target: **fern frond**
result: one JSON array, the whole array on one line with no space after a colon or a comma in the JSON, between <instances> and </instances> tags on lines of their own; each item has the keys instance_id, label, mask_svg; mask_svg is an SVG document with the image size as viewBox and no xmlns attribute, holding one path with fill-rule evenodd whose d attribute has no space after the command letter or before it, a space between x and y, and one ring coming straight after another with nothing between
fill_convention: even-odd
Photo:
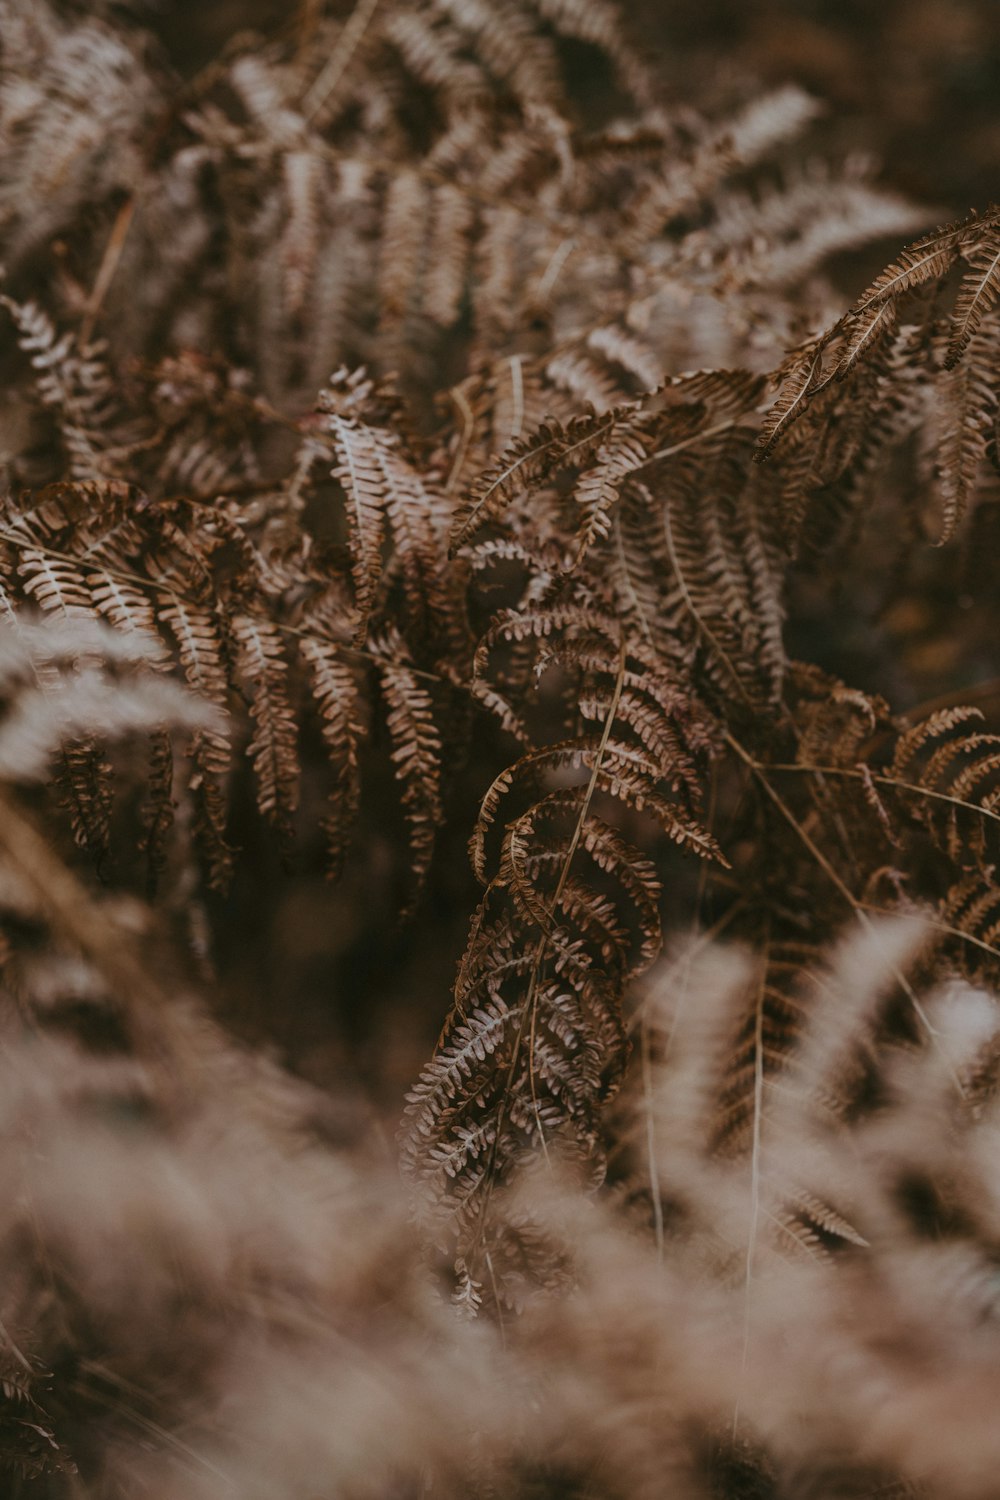
<instances>
[{"instance_id":1,"label":"fern frond","mask_svg":"<svg viewBox=\"0 0 1000 1500\"><path fill-rule=\"evenodd\" d=\"M961 969L974 979L984 975L994 978L1000 970L1000 886L991 878L978 873L957 881L940 904L939 911L945 931L952 931L963 940L956 958Z\"/></svg>"},{"instance_id":2,"label":"fern frond","mask_svg":"<svg viewBox=\"0 0 1000 1500\"><path fill-rule=\"evenodd\" d=\"M553 96L557 75L555 59L550 42L540 34L521 9L507 5L492 7L483 0L433 0L433 7L472 42L477 56L498 82L525 101Z\"/></svg>"},{"instance_id":3,"label":"fern frond","mask_svg":"<svg viewBox=\"0 0 1000 1500\"><path fill-rule=\"evenodd\" d=\"M310 636L299 641L299 652L310 668L314 694L321 721L321 728L334 779L330 795L330 809L323 824L328 840L331 876L336 877L342 869L360 803L360 775L359 748L365 732L361 717L361 705L355 670L345 661L342 650L334 644Z\"/></svg>"},{"instance_id":4,"label":"fern frond","mask_svg":"<svg viewBox=\"0 0 1000 1500\"><path fill-rule=\"evenodd\" d=\"M259 808L262 815L287 835L291 816L298 806L299 774L296 721L288 696L288 666L280 633L270 620L239 613L233 617L230 626L237 648L237 670L250 699L250 713L255 725L248 745L257 778Z\"/></svg>"},{"instance_id":5,"label":"fern frond","mask_svg":"<svg viewBox=\"0 0 1000 1500\"><path fill-rule=\"evenodd\" d=\"M574 411L584 408L592 409L598 416L602 416L621 403L628 394L613 373L607 367L591 358L586 350L570 348L557 353L545 363L544 374L557 393L569 397Z\"/></svg>"},{"instance_id":6,"label":"fern frond","mask_svg":"<svg viewBox=\"0 0 1000 1500\"><path fill-rule=\"evenodd\" d=\"M973 709L941 710L903 735L893 758L893 777L898 778L899 796L910 806L915 816L935 834L960 869L993 862L997 846L996 830L990 831L1000 815L1000 735L965 728L981 716ZM919 795L922 790L930 794L922 800Z\"/></svg>"},{"instance_id":7,"label":"fern frond","mask_svg":"<svg viewBox=\"0 0 1000 1500\"><path fill-rule=\"evenodd\" d=\"M962 357L1000 291L1000 228L992 226L970 243L963 245L962 251L963 257L971 268L961 283L952 314L952 323L945 358L945 369L953 369Z\"/></svg>"},{"instance_id":8,"label":"fern frond","mask_svg":"<svg viewBox=\"0 0 1000 1500\"><path fill-rule=\"evenodd\" d=\"M475 222L474 205L462 191L448 184L443 184L434 191L432 221L427 256L428 261L423 296L423 310L441 328L452 328L460 315L468 278L469 244Z\"/></svg>"},{"instance_id":9,"label":"fern frond","mask_svg":"<svg viewBox=\"0 0 1000 1500\"><path fill-rule=\"evenodd\" d=\"M90 620L96 618L97 613L88 588L85 574L72 562L37 551L24 549L21 554L19 568L25 590L44 611L65 619Z\"/></svg>"},{"instance_id":10,"label":"fern frond","mask_svg":"<svg viewBox=\"0 0 1000 1500\"><path fill-rule=\"evenodd\" d=\"M54 413L69 459L70 477L82 481L100 481L118 476L131 445L117 429L121 421L115 400L112 378L101 348L88 345L80 346L72 333L59 334L46 313L34 303L20 303L8 296L1 296L0 304L8 311L17 328L19 345L29 356L36 375L36 389L41 402Z\"/></svg>"},{"instance_id":11,"label":"fern frond","mask_svg":"<svg viewBox=\"0 0 1000 1500\"><path fill-rule=\"evenodd\" d=\"M972 706L960 705L935 711L909 728L899 737L892 760L892 773L904 780L911 773L912 761L934 741L969 723L982 723L984 716L980 709Z\"/></svg>"},{"instance_id":12,"label":"fern frond","mask_svg":"<svg viewBox=\"0 0 1000 1500\"><path fill-rule=\"evenodd\" d=\"M129 579L104 569L99 569L87 574L87 583L93 602L102 615L120 632L136 634L149 643L152 660L165 667L170 655L157 630L155 610L148 596Z\"/></svg>"},{"instance_id":13,"label":"fern frond","mask_svg":"<svg viewBox=\"0 0 1000 1500\"><path fill-rule=\"evenodd\" d=\"M620 414L615 410L602 414L575 418L566 428L557 423L545 424L529 437L512 444L478 480L456 512L453 522L450 549L453 555L488 521L500 515L513 499L557 469L581 464L599 448L617 427Z\"/></svg>"},{"instance_id":14,"label":"fern frond","mask_svg":"<svg viewBox=\"0 0 1000 1500\"><path fill-rule=\"evenodd\" d=\"M195 829L207 862L209 883L218 890L226 887L232 871L232 851L226 839L227 813L227 786L231 765L231 744L227 725L229 717L229 684L220 640L211 612L191 606L178 596L168 597L170 602L162 603L157 613L174 641L187 683L217 710L217 727L196 737L189 752L194 766L189 785L195 796L197 811Z\"/></svg>"},{"instance_id":15,"label":"fern frond","mask_svg":"<svg viewBox=\"0 0 1000 1500\"><path fill-rule=\"evenodd\" d=\"M396 329L404 321L418 282L425 240L425 219L429 205L428 187L420 173L412 170L404 170L393 177L387 191L383 222L381 260L379 271L379 296L383 328Z\"/></svg>"},{"instance_id":16,"label":"fern frond","mask_svg":"<svg viewBox=\"0 0 1000 1500\"><path fill-rule=\"evenodd\" d=\"M592 330L587 337L587 346L608 361L618 365L639 382L644 391L652 391L662 386L666 380L666 372L660 357L653 346L619 324L608 324Z\"/></svg>"},{"instance_id":17,"label":"fern frond","mask_svg":"<svg viewBox=\"0 0 1000 1500\"><path fill-rule=\"evenodd\" d=\"M969 225L967 221L959 224L949 225L916 241L902 251L897 260L884 270L854 304L848 317L854 318L868 311L872 305L900 297L904 293L931 282L941 280L956 262Z\"/></svg>"},{"instance_id":18,"label":"fern frond","mask_svg":"<svg viewBox=\"0 0 1000 1500\"><path fill-rule=\"evenodd\" d=\"M589 466L577 485L572 498L582 513L576 562L580 561L595 540L607 537L611 524L611 512L630 473L644 462L649 449L641 433L624 421L601 446L594 456L593 466Z\"/></svg>"},{"instance_id":19,"label":"fern frond","mask_svg":"<svg viewBox=\"0 0 1000 1500\"><path fill-rule=\"evenodd\" d=\"M401 786L403 811L408 825L412 875L415 887L413 902L418 897L428 874L433 853L436 831L442 817L441 798L442 741L436 724L432 699L404 658L399 642L390 640L382 646L377 662L386 708L387 723L392 744L391 754L395 775Z\"/></svg>"},{"instance_id":20,"label":"fern frond","mask_svg":"<svg viewBox=\"0 0 1000 1500\"><path fill-rule=\"evenodd\" d=\"M820 102L795 84L787 84L761 96L744 107L736 116L719 127L719 133L733 159L741 165L748 165L759 159L779 142L799 135L821 111Z\"/></svg>"},{"instance_id":21,"label":"fern frond","mask_svg":"<svg viewBox=\"0 0 1000 1500\"><path fill-rule=\"evenodd\" d=\"M988 370L988 358L983 351L971 349L962 364L947 369L938 382L935 393L939 406L936 423L940 436L937 446L936 472L941 500L940 534L936 539L941 546L953 537L975 494L980 466L986 455L989 438L993 431L998 409L997 389L992 380L984 374L984 365Z\"/></svg>"},{"instance_id":22,"label":"fern frond","mask_svg":"<svg viewBox=\"0 0 1000 1500\"><path fill-rule=\"evenodd\" d=\"M773 1087L781 1087L786 1073L794 1070L795 1053L803 1035L808 1014L805 983L818 962L818 951L806 942L767 938L756 958L755 969L748 976L736 1021L736 1035L728 1040L718 1091L718 1101L714 1123L714 1149L725 1154L745 1153L753 1131L756 1110L768 1108Z\"/></svg>"},{"instance_id":23,"label":"fern frond","mask_svg":"<svg viewBox=\"0 0 1000 1500\"><path fill-rule=\"evenodd\" d=\"M893 333L898 323L898 307L894 299L886 299L882 301L875 301L869 306L846 320L843 348L839 351L836 373L837 379L843 379L853 371L860 361L868 359Z\"/></svg>"},{"instance_id":24,"label":"fern frond","mask_svg":"<svg viewBox=\"0 0 1000 1500\"><path fill-rule=\"evenodd\" d=\"M377 446L368 429L355 418L342 416L334 411L327 418L329 435L337 462L332 472L343 487L346 499L356 605L359 618L355 639L359 644L364 642L368 631L368 619L374 605L376 588L382 570L385 535L384 501L385 493Z\"/></svg>"},{"instance_id":25,"label":"fern frond","mask_svg":"<svg viewBox=\"0 0 1000 1500\"><path fill-rule=\"evenodd\" d=\"M821 385L823 347L812 344L791 357L779 373L780 383L778 396L761 425L754 457L759 461L766 459L787 428L801 417L811 398Z\"/></svg>"}]
</instances>

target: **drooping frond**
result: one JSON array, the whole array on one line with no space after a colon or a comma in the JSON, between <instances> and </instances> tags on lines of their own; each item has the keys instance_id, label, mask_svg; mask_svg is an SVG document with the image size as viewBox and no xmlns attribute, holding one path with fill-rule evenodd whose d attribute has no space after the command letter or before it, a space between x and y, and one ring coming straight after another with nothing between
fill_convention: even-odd
<instances>
[{"instance_id":1,"label":"drooping frond","mask_svg":"<svg viewBox=\"0 0 1000 1500\"><path fill-rule=\"evenodd\" d=\"M368 618L374 603L376 586L382 570L385 531L384 482L378 463L377 448L368 429L354 418L332 411L327 418L327 426L336 461L333 473L344 490L351 548L356 607L359 618L355 640L363 642L368 632Z\"/></svg>"},{"instance_id":2,"label":"drooping frond","mask_svg":"<svg viewBox=\"0 0 1000 1500\"><path fill-rule=\"evenodd\" d=\"M618 500L622 486L628 475L643 463L648 453L640 432L630 428L626 422L617 427L596 452L593 466L587 468L575 490L573 497L582 514L578 557L582 557L594 539L608 536L611 524L611 510Z\"/></svg>"},{"instance_id":3,"label":"drooping frond","mask_svg":"<svg viewBox=\"0 0 1000 1500\"><path fill-rule=\"evenodd\" d=\"M72 333L59 334L46 313L34 303L20 303L5 295L0 300L16 325L20 348L29 356L35 375L35 385L39 399L53 415L68 458L68 477L81 481L102 481L120 476L130 445L121 430L112 377L100 346L80 345Z\"/></svg>"},{"instance_id":4,"label":"drooping frond","mask_svg":"<svg viewBox=\"0 0 1000 1500\"><path fill-rule=\"evenodd\" d=\"M231 746L227 725L229 714L229 689L220 640L210 613L204 609L191 607L177 596L160 606L159 617L172 636L186 680L193 690L218 710L217 726L195 739L190 751L193 767L191 789L195 796L197 812L195 830L206 860L210 884L223 889L231 872L232 852L226 837L227 813L227 784L231 769Z\"/></svg>"},{"instance_id":5,"label":"drooping frond","mask_svg":"<svg viewBox=\"0 0 1000 1500\"><path fill-rule=\"evenodd\" d=\"M856 317L870 310L872 306L894 301L903 294L931 282L940 281L955 263L960 252L963 238L968 226L967 222L946 226L918 240L903 250L897 260L884 270L854 304L848 317Z\"/></svg>"},{"instance_id":6,"label":"drooping frond","mask_svg":"<svg viewBox=\"0 0 1000 1500\"><path fill-rule=\"evenodd\" d=\"M342 868L360 804L360 780L359 747L364 734L356 673L337 645L314 638L304 638L299 645L299 650L312 675L314 696L320 716L323 738L332 766L334 778L329 810L324 821L331 861L331 875L336 876Z\"/></svg>"},{"instance_id":7,"label":"drooping frond","mask_svg":"<svg viewBox=\"0 0 1000 1500\"><path fill-rule=\"evenodd\" d=\"M810 344L800 352L794 354L780 372L781 384L778 397L770 409L760 429L757 454L760 459L766 458L788 426L799 418L812 396L821 385L822 349Z\"/></svg>"},{"instance_id":8,"label":"drooping frond","mask_svg":"<svg viewBox=\"0 0 1000 1500\"><path fill-rule=\"evenodd\" d=\"M879 433L883 444L901 414L914 406L913 390L932 387L939 409L934 425L939 436L934 457L940 486L939 540L947 541L955 531L976 490L979 462L986 452L997 396L991 351L996 342L994 304L1000 281L1000 246L995 209L944 228L910 246L827 333L792 356L781 373L778 397L762 423L756 457L765 459L791 429L800 429L799 444L820 473L825 467L839 484L850 483L871 454L871 433ZM952 270L962 260L968 267L952 307L943 340L938 334L933 316ZM829 386L834 379L847 383L849 395L835 397ZM842 436L857 427L860 435L853 452ZM910 430L919 430L921 409L909 413Z\"/></svg>"},{"instance_id":9,"label":"drooping frond","mask_svg":"<svg viewBox=\"0 0 1000 1500\"><path fill-rule=\"evenodd\" d=\"M993 432L998 408L997 384L990 376L989 354L970 348L966 360L944 373L937 383L935 392L938 404L934 425L938 435L936 445L936 476L941 508L939 543L944 544L954 535L977 491L981 465L986 456L988 443Z\"/></svg>"},{"instance_id":10,"label":"drooping frond","mask_svg":"<svg viewBox=\"0 0 1000 1500\"><path fill-rule=\"evenodd\" d=\"M445 502L436 476L423 471L411 458L392 423L398 409L393 396L366 379L364 370L336 373L321 396L323 435L309 432L303 449L306 466L317 465L328 442L333 475L343 487L351 551L356 606L359 616L355 642L364 643L368 618L375 606L387 553L390 564L386 585L399 573L413 631L455 646L464 629L459 591L446 573L444 552Z\"/></svg>"},{"instance_id":11,"label":"drooping frond","mask_svg":"<svg viewBox=\"0 0 1000 1500\"><path fill-rule=\"evenodd\" d=\"M1000 227L991 225L968 246L963 246L963 257L971 268L962 281L952 314L952 324L945 359L946 369L954 368L963 356L987 313L993 305L1000 289Z\"/></svg>"},{"instance_id":12,"label":"drooping frond","mask_svg":"<svg viewBox=\"0 0 1000 1500\"><path fill-rule=\"evenodd\" d=\"M377 663L386 710L386 719L392 746L391 757L395 775L401 786L401 803L408 827L412 875L417 897L429 871L437 827L441 820L441 769L442 747L431 696L410 667L398 641L389 641L380 647Z\"/></svg>"},{"instance_id":13,"label":"drooping frond","mask_svg":"<svg viewBox=\"0 0 1000 1500\"><path fill-rule=\"evenodd\" d=\"M237 672L250 701L250 713L254 723L249 745L249 754L255 769L258 786L258 805L263 816L287 833L289 820L297 807L299 791L299 768L297 750L297 728L288 693L288 667L280 633L271 621L241 613L233 617L230 627L238 649Z\"/></svg>"}]
</instances>

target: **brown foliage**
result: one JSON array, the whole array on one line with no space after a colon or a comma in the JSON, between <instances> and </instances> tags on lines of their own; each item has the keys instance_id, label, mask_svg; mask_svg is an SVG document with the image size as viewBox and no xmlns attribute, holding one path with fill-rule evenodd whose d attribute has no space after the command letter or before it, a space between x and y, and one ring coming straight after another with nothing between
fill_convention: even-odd
<instances>
[{"instance_id":1,"label":"brown foliage","mask_svg":"<svg viewBox=\"0 0 1000 1500\"><path fill-rule=\"evenodd\" d=\"M27 1478L91 1494L580 1494L907 1493L987 1495L995 1441L964 1389L994 1350L972 1324L992 1317L994 1015L988 995L1000 957L1000 746L974 651L954 671L970 703L907 700L891 645L856 687L837 669L838 615L937 606L955 655L960 608L996 623L991 571L975 561L996 509L1000 218L995 207L920 236L842 313L823 268L833 253L920 230L925 216L856 165L819 166L807 153L815 102L789 84L721 113L671 107L639 45L603 0L364 0L340 18L313 4L270 41L240 32L202 69L178 79L134 11L0 1L0 236L6 270L0 600L8 628L0 659L0 775L8 788L0 861L9 1056L4 1400L1 1451ZM286 900L276 861L344 877L346 920L372 904L370 963L396 940L387 915L453 938L467 888L457 843L467 838L479 895L434 1054L408 1095L398 1141L411 1205L367 1147L322 1145L316 1095L240 1049L185 993L215 974L237 1035L281 1036L231 999L260 955L251 917ZM655 969L663 941L693 927L739 940L745 953ZM967 1437L943 1458L920 1432L937 1399ZM861 1371L851 1391L829 1395L836 1362ZM891 1391L897 1404L880 1424L864 1391ZM333 1402L345 1438L331 1445L324 1414ZM301 918L291 947L320 950ZM896 1299L874 1319L879 1284Z\"/></svg>"}]
</instances>

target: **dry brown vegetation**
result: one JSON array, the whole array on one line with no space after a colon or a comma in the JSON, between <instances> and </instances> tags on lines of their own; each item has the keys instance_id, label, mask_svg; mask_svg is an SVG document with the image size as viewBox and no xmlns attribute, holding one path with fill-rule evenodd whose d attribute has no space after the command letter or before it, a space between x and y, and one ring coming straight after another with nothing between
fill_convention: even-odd
<instances>
[{"instance_id":1,"label":"dry brown vegetation","mask_svg":"<svg viewBox=\"0 0 1000 1500\"><path fill-rule=\"evenodd\" d=\"M917 203L841 143L804 81L838 76L832 22L782 31L777 0L744 33L793 38L770 86L705 68L706 38L689 6L621 16L607 0L371 0L276 9L0 1L0 359L0 608L0 1115L0 1456L10 1494L34 1497L342 1497L989 1496L995 1491L1000 1239L997 1138L1000 762L995 666L1000 209ZM913 102L900 63L887 71L871 137L891 149Z\"/></svg>"}]
</instances>

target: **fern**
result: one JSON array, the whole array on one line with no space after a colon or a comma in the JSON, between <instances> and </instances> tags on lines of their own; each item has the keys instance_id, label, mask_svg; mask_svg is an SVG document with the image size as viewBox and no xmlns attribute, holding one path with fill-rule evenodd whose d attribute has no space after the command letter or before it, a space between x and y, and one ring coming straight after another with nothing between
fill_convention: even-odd
<instances>
[{"instance_id":1,"label":"fern","mask_svg":"<svg viewBox=\"0 0 1000 1500\"><path fill-rule=\"evenodd\" d=\"M483 800L471 847L474 871L486 888L456 985L455 1006L433 1061L410 1098L405 1126L404 1161L431 1189L439 1234L454 1214L457 1251L473 1278L481 1278L489 1254L496 1295L505 1300L508 1271L489 1232L491 1196L533 1149L569 1153L585 1164L598 1153L597 1105L612 1093L623 1068L622 987L626 978L649 963L659 944L658 885L653 867L596 810L606 800L644 813L659 824L666 837L696 856L721 859L720 851L697 817L699 726L687 724L669 681L656 681L622 646L615 664L615 624L571 608L549 614L511 615L496 623L489 642L538 639L546 659L571 662L598 688L593 702L581 696L580 713L601 728L530 752L496 778ZM489 849L502 825L497 872L488 874ZM524 812L505 810L526 792ZM551 784L574 772L575 786Z\"/></svg>"},{"instance_id":2,"label":"fern","mask_svg":"<svg viewBox=\"0 0 1000 1500\"><path fill-rule=\"evenodd\" d=\"M121 652L142 652L151 680L133 702L144 740L140 769L87 717L67 714L50 822L89 850L103 880L152 892L228 997L238 949L249 972L260 946L233 938L233 912L296 924L289 947L336 992L407 989L396 966L448 947L468 893L458 845L468 834L479 899L451 1003L416 971L412 991L445 1032L407 1107L402 1150L423 1220L454 1257L464 1307L506 1314L534 1282L560 1278L558 1234L525 1204L532 1164L568 1162L591 1185L602 1176L611 1101L626 1077L633 984L655 961L664 930L718 924L755 950L750 978L719 1000L724 1062L702 1067L701 1171L751 1170L761 1214L786 1252L838 1256L872 1241L852 1202L761 1156L782 1097L808 1074L827 1114L848 1121L881 1046L934 1045L924 987L958 969L985 983L996 971L996 726L934 705L903 722L894 707L938 691L919 632L946 637L972 703L985 670L986 546L996 502L997 209L916 238L845 312L824 268L833 253L920 232L923 217L854 162L822 167L809 157L816 103L794 85L703 112L670 104L617 10L601 0L365 0L341 20L310 4L267 43L243 33L183 82L136 23L7 3L0 97L0 218L11 343L0 549L3 619L30 632L31 610L84 635L103 618ZM858 1024L828 1077L808 1050L834 932L920 905L930 916L918 973L898 962L891 1002ZM210 708L180 750L150 706L181 680ZM884 605L862 688L840 680L846 630ZM37 722L49 732L66 669L39 654ZM613 119L575 70L579 56L614 83ZM287 902L266 886L269 848L295 869ZM309 880L324 869L347 883L315 916ZM377 1071L386 1049L375 1004L359 1023ZM259 1003L276 1037L297 1006ZM92 652L72 669L95 695Z\"/></svg>"},{"instance_id":3,"label":"fern","mask_svg":"<svg viewBox=\"0 0 1000 1500\"><path fill-rule=\"evenodd\" d=\"M258 803L262 814L284 828L297 806L298 766L296 748L296 722L289 702L287 686L288 669L280 635L271 622L237 614L230 624L239 652L239 673L247 685L255 727L249 745L249 754L254 763L258 782Z\"/></svg>"}]
</instances>

